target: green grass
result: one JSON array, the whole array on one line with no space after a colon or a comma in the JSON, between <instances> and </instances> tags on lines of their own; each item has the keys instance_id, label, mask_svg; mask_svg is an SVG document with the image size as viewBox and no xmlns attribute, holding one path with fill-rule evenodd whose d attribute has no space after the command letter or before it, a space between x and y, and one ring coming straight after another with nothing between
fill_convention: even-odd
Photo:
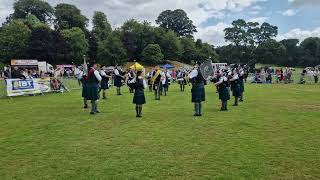
<instances>
[{"instance_id":1,"label":"green grass","mask_svg":"<svg viewBox=\"0 0 320 180\"><path fill-rule=\"evenodd\" d=\"M238 107L230 107L229 112L219 112L219 103L215 89L212 85L206 86L207 100L204 105L204 116L200 118L193 118L193 106L190 101L190 88L184 93L179 93L177 85L172 86L168 97L163 97L160 102L154 101L151 93L146 92L148 103L144 106L143 113L144 117L140 120L136 120L131 94L125 89L122 97L115 96L115 89L109 90L109 100L99 102L101 114L94 116L89 115L89 111L81 109L82 103L79 90L63 94L47 94L43 96L29 97L20 97L9 99L0 99L0 179L145 179L302 179L320 179L320 85L265 85L247 84L246 89L245 102Z\"/></svg>"}]
</instances>

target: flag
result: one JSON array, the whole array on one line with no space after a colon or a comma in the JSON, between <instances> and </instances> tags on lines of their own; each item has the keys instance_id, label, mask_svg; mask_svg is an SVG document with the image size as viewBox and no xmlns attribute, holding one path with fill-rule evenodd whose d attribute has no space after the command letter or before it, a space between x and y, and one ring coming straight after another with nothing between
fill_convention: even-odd
<instances>
[{"instance_id":1,"label":"flag","mask_svg":"<svg viewBox=\"0 0 320 180\"><path fill-rule=\"evenodd\" d=\"M212 65L212 61L207 61L203 63L200 67L200 71L204 79L207 80L209 76L210 76L214 74L214 70Z\"/></svg>"}]
</instances>

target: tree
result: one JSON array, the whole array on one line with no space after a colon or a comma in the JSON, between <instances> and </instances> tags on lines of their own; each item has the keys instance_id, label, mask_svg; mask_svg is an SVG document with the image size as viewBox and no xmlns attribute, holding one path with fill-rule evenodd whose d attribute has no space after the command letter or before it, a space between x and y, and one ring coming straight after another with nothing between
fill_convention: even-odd
<instances>
[{"instance_id":1,"label":"tree","mask_svg":"<svg viewBox=\"0 0 320 180\"><path fill-rule=\"evenodd\" d=\"M29 15L33 15L37 17L42 23L46 23L48 24L52 17L54 11L50 4L44 1L40 0L17 0L13 5L14 12L11 17L11 18L16 19L22 19L26 18Z\"/></svg>"},{"instance_id":2,"label":"tree","mask_svg":"<svg viewBox=\"0 0 320 180\"><path fill-rule=\"evenodd\" d=\"M87 55L86 54L88 50L88 43L85 37L85 35L83 31L79 28L78 27L74 27L74 28L63 30L61 31L61 35L67 46L68 52L67 50L68 63L72 63L73 62L79 64L83 63L82 62L83 55Z\"/></svg>"},{"instance_id":3,"label":"tree","mask_svg":"<svg viewBox=\"0 0 320 180\"><path fill-rule=\"evenodd\" d=\"M224 29L225 35L225 40L232 43L236 46L238 47L241 45L246 45L247 34L246 30L247 24L243 19L239 19L237 20L232 22L232 27L231 27Z\"/></svg>"},{"instance_id":4,"label":"tree","mask_svg":"<svg viewBox=\"0 0 320 180\"><path fill-rule=\"evenodd\" d=\"M31 36L28 47L29 47L27 51L30 57L32 54L32 58L44 61L49 61L47 62L53 63L54 58L53 57L53 42L52 33L50 27L44 24L38 24L33 27L31 34Z\"/></svg>"},{"instance_id":5,"label":"tree","mask_svg":"<svg viewBox=\"0 0 320 180\"><path fill-rule=\"evenodd\" d=\"M281 62L283 62L283 59L286 52L286 49L284 45L280 43L275 40L272 39L265 42L264 42L258 46L255 52L256 58L258 61L259 62L265 64L276 64L281 65Z\"/></svg>"},{"instance_id":6,"label":"tree","mask_svg":"<svg viewBox=\"0 0 320 180\"><path fill-rule=\"evenodd\" d=\"M218 54L216 52L212 47L212 46L207 43L203 43L200 47L201 48L197 50L197 60L200 61L212 60L214 62L219 62L218 58L219 58Z\"/></svg>"},{"instance_id":7,"label":"tree","mask_svg":"<svg viewBox=\"0 0 320 180\"><path fill-rule=\"evenodd\" d=\"M197 51L194 40L191 38L182 38L181 41L181 43L183 51L182 56L182 60L184 63L191 64L192 62L198 60L196 59L197 57Z\"/></svg>"},{"instance_id":8,"label":"tree","mask_svg":"<svg viewBox=\"0 0 320 180\"><path fill-rule=\"evenodd\" d=\"M281 65L288 66L296 66L298 65L302 55L301 54L301 49L298 45L299 41L298 39L285 39L279 42L282 44L283 44L286 49L286 53L282 63L281 64Z\"/></svg>"},{"instance_id":9,"label":"tree","mask_svg":"<svg viewBox=\"0 0 320 180\"><path fill-rule=\"evenodd\" d=\"M160 46L157 44L150 44L143 50L142 55L142 61L146 63L147 64L159 64L163 62L163 59L164 55L162 54Z\"/></svg>"},{"instance_id":10,"label":"tree","mask_svg":"<svg viewBox=\"0 0 320 180\"><path fill-rule=\"evenodd\" d=\"M0 29L0 47L1 51L0 52L0 56L3 61L7 63L10 59L17 58L22 58L26 57L26 52L28 48L28 44L31 34L31 32L29 28L25 25L23 21L18 20L14 20Z\"/></svg>"},{"instance_id":11,"label":"tree","mask_svg":"<svg viewBox=\"0 0 320 180\"><path fill-rule=\"evenodd\" d=\"M110 24L107 19L106 15L102 12L100 12L96 11L95 13L94 11L93 21L92 19L93 25L93 29L92 31L94 35L97 40L98 41L102 41L106 39L107 39L108 35L111 33L112 29Z\"/></svg>"},{"instance_id":12,"label":"tree","mask_svg":"<svg viewBox=\"0 0 320 180\"><path fill-rule=\"evenodd\" d=\"M260 44L269 40L272 38L276 37L278 34L278 27L276 26L270 25L270 24L265 22L261 25L259 34L257 38L258 38L258 43Z\"/></svg>"},{"instance_id":13,"label":"tree","mask_svg":"<svg viewBox=\"0 0 320 180\"><path fill-rule=\"evenodd\" d=\"M77 7L73 5L67 4L61 3L63 4L58 4L55 8L55 18L56 16L55 23L55 28L60 30L69 29L76 27L80 28L84 32L86 31L86 27L88 22L88 20L85 16L81 14L81 12Z\"/></svg>"},{"instance_id":14,"label":"tree","mask_svg":"<svg viewBox=\"0 0 320 180\"><path fill-rule=\"evenodd\" d=\"M105 65L115 65L120 64L120 65L124 64L127 60L127 55L122 43L119 37L113 33L107 37L107 39L102 41L98 43L97 54L98 62Z\"/></svg>"},{"instance_id":15,"label":"tree","mask_svg":"<svg viewBox=\"0 0 320 180\"><path fill-rule=\"evenodd\" d=\"M182 55L182 47L179 39L176 34L172 31L171 30L167 31L160 27L159 27L155 29L155 35L156 37L155 42L160 46L165 59L168 60L175 60L179 61Z\"/></svg>"},{"instance_id":16,"label":"tree","mask_svg":"<svg viewBox=\"0 0 320 180\"><path fill-rule=\"evenodd\" d=\"M181 9L178 9L173 11L169 10L163 11L158 17L156 21L156 23L160 25L160 27L162 27L168 30L172 30L173 31L180 37L190 37L194 34L193 33L197 32L196 28L193 24L193 21L189 19L186 12Z\"/></svg>"},{"instance_id":17,"label":"tree","mask_svg":"<svg viewBox=\"0 0 320 180\"><path fill-rule=\"evenodd\" d=\"M302 41L300 46L304 53L302 59L302 60L300 63L301 66L312 66L319 65L320 63L320 38L316 37L308 37L310 38L306 38L303 42Z\"/></svg>"}]
</instances>

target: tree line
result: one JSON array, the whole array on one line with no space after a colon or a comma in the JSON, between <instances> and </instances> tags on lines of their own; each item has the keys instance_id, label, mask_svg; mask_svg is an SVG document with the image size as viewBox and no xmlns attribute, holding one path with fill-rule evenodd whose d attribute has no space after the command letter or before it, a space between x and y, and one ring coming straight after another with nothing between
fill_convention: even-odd
<instances>
[{"instance_id":1,"label":"tree line","mask_svg":"<svg viewBox=\"0 0 320 180\"><path fill-rule=\"evenodd\" d=\"M42 0L16 0L13 6L14 12L8 16L6 21L0 28L0 62L8 64L11 59L36 59L46 61L53 64L78 64L82 63L84 54L91 61L95 61L99 63L108 65L123 64L127 62L136 60L148 64L160 64L168 60L173 60L189 64L195 61L203 61L210 59L214 62L241 63L255 64L256 63L273 64L289 66L312 66L320 64L320 39L316 37L310 37L300 43L298 39L286 39L279 42L273 39L278 35L278 27L265 23L247 22L241 19L234 21L231 27L225 29L225 38L229 45L218 47L205 43L200 39L194 39L193 34L198 30L182 9L163 11L156 20L157 26L152 26L150 22L145 21L141 22L133 19L127 20L121 27L112 28L104 12L94 12L91 31L87 28L89 21L75 5L62 3L53 7L48 3Z\"/></svg>"}]
</instances>

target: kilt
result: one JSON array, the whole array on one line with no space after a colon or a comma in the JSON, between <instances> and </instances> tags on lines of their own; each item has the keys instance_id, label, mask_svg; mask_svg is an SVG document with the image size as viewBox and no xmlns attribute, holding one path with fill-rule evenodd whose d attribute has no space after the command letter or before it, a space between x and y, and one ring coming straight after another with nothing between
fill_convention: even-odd
<instances>
[{"instance_id":1,"label":"kilt","mask_svg":"<svg viewBox=\"0 0 320 180\"><path fill-rule=\"evenodd\" d=\"M146 103L144 92L144 90L142 89L136 89L134 95L133 100L133 104L136 104L141 105Z\"/></svg>"},{"instance_id":2,"label":"kilt","mask_svg":"<svg viewBox=\"0 0 320 180\"><path fill-rule=\"evenodd\" d=\"M238 97L242 96L241 95L240 84L232 84L232 90L233 94L232 92L233 96Z\"/></svg>"},{"instance_id":3,"label":"kilt","mask_svg":"<svg viewBox=\"0 0 320 180\"><path fill-rule=\"evenodd\" d=\"M185 79L181 80L179 78L178 83L181 85L187 85L187 81Z\"/></svg>"},{"instance_id":4,"label":"kilt","mask_svg":"<svg viewBox=\"0 0 320 180\"><path fill-rule=\"evenodd\" d=\"M192 102L200 102L205 101L205 90L203 82L202 84L195 84L193 85L191 90L192 96Z\"/></svg>"},{"instance_id":5,"label":"kilt","mask_svg":"<svg viewBox=\"0 0 320 180\"><path fill-rule=\"evenodd\" d=\"M114 80L114 86L117 87L121 87L122 85L122 78L117 76L116 76Z\"/></svg>"},{"instance_id":6,"label":"kilt","mask_svg":"<svg viewBox=\"0 0 320 180\"><path fill-rule=\"evenodd\" d=\"M101 85L101 89L104 90L109 89L109 85L107 80L103 79L102 78Z\"/></svg>"},{"instance_id":7,"label":"kilt","mask_svg":"<svg viewBox=\"0 0 320 180\"><path fill-rule=\"evenodd\" d=\"M159 89L159 91L162 91L163 90L163 86L161 82L158 83L160 84L154 84L153 86L153 90L155 90L155 91Z\"/></svg>"},{"instance_id":8,"label":"kilt","mask_svg":"<svg viewBox=\"0 0 320 180\"><path fill-rule=\"evenodd\" d=\"M240 93L243 93L245 90L244 85L244 81L242 80L241 79L239 83L240 85Z\"/></svg>"},{"instance_id":9,"label":"kilt","mask_svg":"<svg viewBox=\"0 0 320 180\"><path fill-rule=\"evenodd\" d=\"M95 83L88 83L87 86L86 99L89 100L98 100L99 98L99 85Z\"/></svg>"},{"instance_id":10,"label":"kilt","mask_svg":"<svg viewBox=\"0 0 320 180\"><path fill-rule=\"evenodd\" d=\"M230 95L229 88L227 87L219 87L219 91L218 89L219 93L219 99L223 101L227 101L230 100Z\"/></svg>"},{"instance_id":11,"label":"kilt","mask_svg":"<svg viewBox=\"0 0 320 180\"><path fill-rule=\"evenodd\" d=\"M82 84L82 96L83 98L87 98L87 85L86 84Z\"/></svg>"}]
</instances>

